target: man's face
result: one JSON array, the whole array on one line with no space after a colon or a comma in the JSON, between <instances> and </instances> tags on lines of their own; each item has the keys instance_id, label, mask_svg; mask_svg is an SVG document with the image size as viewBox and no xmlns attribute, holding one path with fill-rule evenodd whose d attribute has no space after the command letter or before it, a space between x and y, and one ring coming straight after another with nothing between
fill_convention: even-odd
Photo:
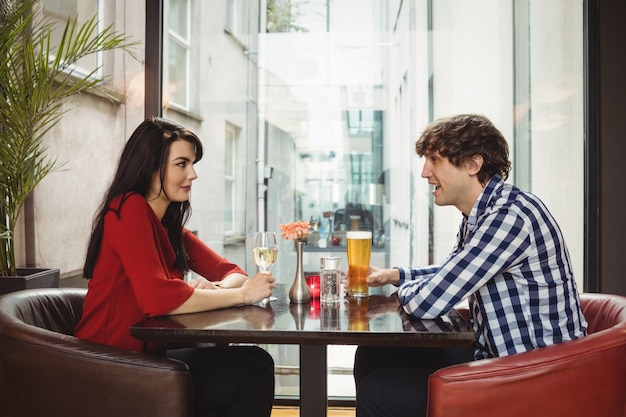
<instances>
[{"instance_id":1,"label":"man's face","mask_svg":"<svg viewBox=\"0 0 626 417\"><path fill-rule=\"evenodd\" d=\"M437 152L428 152L424 154L425 162L421 175L422 177L427 179L429 184L433 186L433 194L436 204L440 206L452 205L456 207L465 214L469 213L477 197L476 190L476 184L480 185L469 167L464 165L460 167L454 166L447 157L442 156Z\"/></svg>"}]
</instances>

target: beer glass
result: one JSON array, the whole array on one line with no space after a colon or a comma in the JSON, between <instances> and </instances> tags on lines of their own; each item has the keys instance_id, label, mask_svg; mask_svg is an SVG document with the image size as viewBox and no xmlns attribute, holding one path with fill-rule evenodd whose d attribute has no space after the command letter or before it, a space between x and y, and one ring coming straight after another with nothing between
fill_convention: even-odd
<instances>
[{"instance_id":1,"label":"beer glass","mask_svg":"<svg viewBox=\"0 0 626 417\"><path fill-rule=\"evenodd\" d=\"M368 297L368 286L366 279L369 271L371 250L372 235L370 231L348 231L346 235L348 264L349 270L349 296L353 298L364 298Z\"/></svg>"},{"instance_id":2,"label":"beer glass","mask_svg":"<svg viewBox=\"0 0 626 417\"><path fill-rule=\"evenodd\" d=\"M369 298L349 298L346 307L348 315L348 330L357 331L366 331L370 330L370 326L368 313L369 309Z\"/></svg>"}]
</instances>

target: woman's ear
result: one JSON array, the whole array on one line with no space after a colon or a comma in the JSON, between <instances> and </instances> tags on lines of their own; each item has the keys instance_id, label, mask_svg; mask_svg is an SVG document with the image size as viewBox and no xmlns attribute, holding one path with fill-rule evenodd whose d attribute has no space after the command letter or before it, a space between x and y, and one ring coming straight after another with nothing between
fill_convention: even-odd
<instances>
[{"instance_id":1,"label":"woman's ear","mask_svg":"<svg viewBox=\"0 0 626 417\"><path fill-rule=\"evenodd\" d=\"M480 171L483 165L483 157L480 155L474 155L474 156L470 158L467 164L468 171L470 175L477 175Z\"/></svg>"}]
</instances>

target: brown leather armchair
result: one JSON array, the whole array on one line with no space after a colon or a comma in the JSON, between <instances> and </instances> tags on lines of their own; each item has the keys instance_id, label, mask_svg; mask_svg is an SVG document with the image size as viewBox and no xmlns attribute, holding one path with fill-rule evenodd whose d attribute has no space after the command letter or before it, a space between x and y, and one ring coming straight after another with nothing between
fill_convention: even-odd
<instances>
[{"instance_id":1,"label":"brown leather armchair","mask_svg":"<svg viewBox=\"0 0 626 417\"><path fill-rule=\"evenodd\" d=\"M75 288L56 288L52 289L18 291L0 297L0 417L85 417L140 416L191 417L191 377L186 364L166 358L121 350L80 340L72 335L81 316L86 290Z\"/></svg>"},{"instance_id":2,"label":"brown leather armchair","mask_svg":"<svg viewBox=\"0 0 626 417\"><path fill-rule=\"evenodd\" d=\"M428 417L442 417L504 416L511 417L556 417L560 416L575 417L626 417L626 297L604 294L581 294L581 302L584 313L589 324L587 337L511 356L489 359L448 367L433 374L429 380L429 394Z\"/></svg>"}]
</instances>

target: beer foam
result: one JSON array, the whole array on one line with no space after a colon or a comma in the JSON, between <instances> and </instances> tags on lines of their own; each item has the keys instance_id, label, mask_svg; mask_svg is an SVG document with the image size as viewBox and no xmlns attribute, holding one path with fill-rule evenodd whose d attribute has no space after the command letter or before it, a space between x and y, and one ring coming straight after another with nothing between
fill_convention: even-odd
<instances>
[{"instance_id":1,"label":"beer foam","mask_svg":"<svg viewBox=\"0 0 626 417\"><path fill-rule=\"evenodd\" d=\"M346 238L349 239L371 239L372 235L371 231L347 231L346 234Z\"/></svg>"}]
</instances>

